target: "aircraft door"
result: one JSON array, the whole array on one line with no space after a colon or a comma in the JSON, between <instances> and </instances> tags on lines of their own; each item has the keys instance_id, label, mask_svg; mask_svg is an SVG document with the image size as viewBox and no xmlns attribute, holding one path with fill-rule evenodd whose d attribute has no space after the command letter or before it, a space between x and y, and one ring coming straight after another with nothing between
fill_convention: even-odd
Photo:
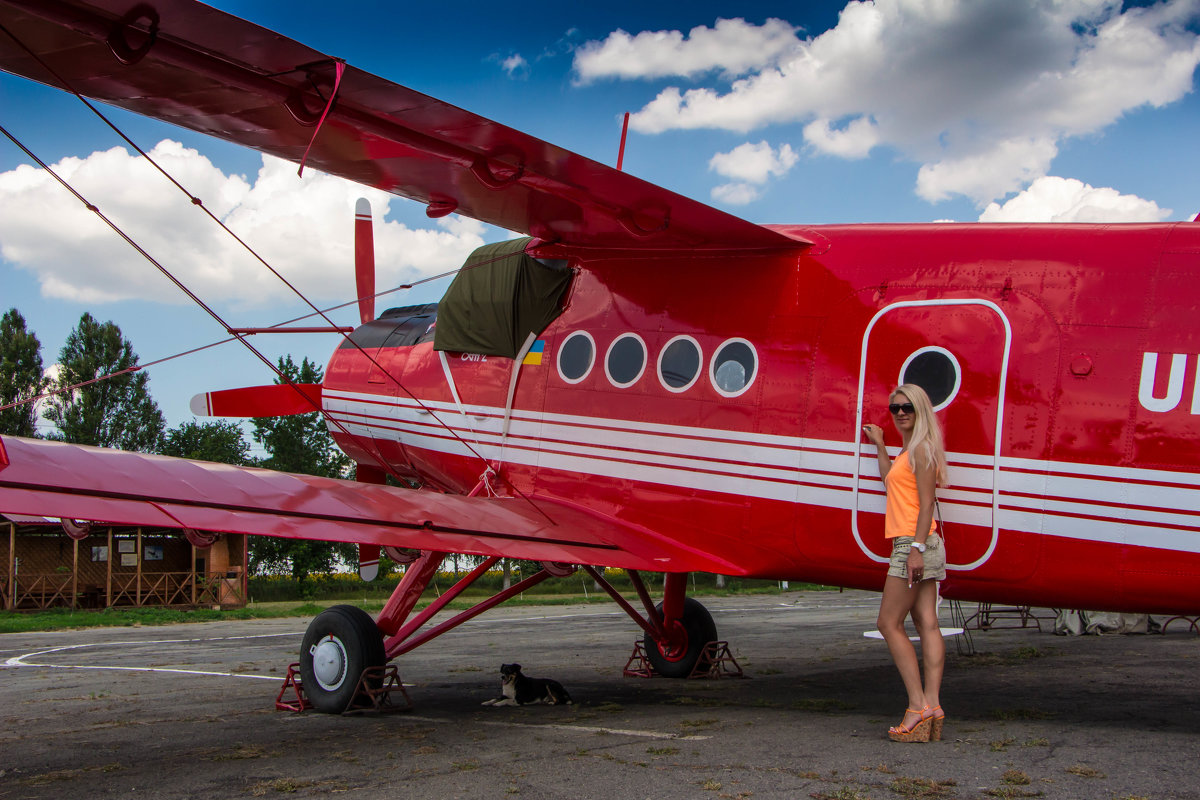
<instances>
[{"instance_id":1,"label":"aircraft door","mask_svg":"<svg viewBox=\"0 0 1200 800\"><path fill-rule=\"evenodd\" d=\"M882 425L893 458L899 448L899 439L886 408L888 392L900 383L915 383L926 390L942 422L949 462L950 486L937 490L945 525L948 566L956 570L974 570L987 562L997 545L999 500L998 467L1003 431L1005 391L1012 345L1012 328L1002 308L984 299L946 299L896 302L877 311L863 334L859 374L856 431L867 421ZM864 443L854 467L852 529L857 545L870 559L885 563L890 550L883 534L884 490L878 474L874 447ZM1031 553L1029 565L1005 564L1008 576L1033 570L1037 553Z\"/></svg>"}]
</instances>

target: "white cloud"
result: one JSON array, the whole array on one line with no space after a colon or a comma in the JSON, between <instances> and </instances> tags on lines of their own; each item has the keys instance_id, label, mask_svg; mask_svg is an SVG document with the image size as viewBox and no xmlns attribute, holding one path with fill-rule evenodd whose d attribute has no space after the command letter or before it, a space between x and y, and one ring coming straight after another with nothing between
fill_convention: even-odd
<instances>
[{"instance_id":1,"label":"white cloud","mask_svg":"<svg viewBox=\"0 0 1200 800\"><path fill-rule=\"evenodd\" d=\"M747 142L726 153L717 153L710 159L709 169L724 177L734 179L732 182L716 186L711 191L711 197L717 201L732 205L745 205L757 199L761 194L759 187L773 177L782 177L797 163L798 156L787 143L776 150L767 141L761 141L756 144Z\"/></svg>"},{"instance_id":2,"label":"white cloud","mask_svg":"<svg viewBox=\"0 0 1200 800\"><path fill-rule=\"evenodd\" d=\"M866 116L852 120L841 129L833 129L828 119L817 119L805 126L803 131L805 140L818 152L850 159L865 158L879 142L880 136L877 126Z\"/></svg>"},{"instance_id":3,"label":"white cloud","mask_svg":"<svg viewBox=\"0 0 1200 800\"><path fill-rule=\"evenodd\" d=\"M1078 180L1047 176L1036 179L1027 189L1003 204L991 203L980 216L980 222L1047 222L1070 223L1135 222L1157 222L1165 220L1172 213L1170 209L1161 209L1154 202L1132 195L1123 195L1111 188L1095 188Z\"/></svg>"},{"instance_id":4,"label":"white cloud","mask_svg":"<svg viewBox=\"0 0 1200 800\"><path fill-rule=\"evenodd\" d=\"M353 297L353 207L357 197L368 197L374 208L377 282L380 289L458 267L469 252L483 243L483 225L473 220L449 217L439 221L439 229L413 229L384 219L393 196L309 169L301 179L292 163L266 156L252 185L240 176L225 174L202 155L169 139L153 148L150 154L275 268L312 299L326 301ZM52 167L198 295L207 300L246 306L262 306L293 294L142 159L118 147L82 158L66 158ZM44 296L94 303L133 299L185 304L188 300L144 259L40 169L24 166L0 175L0 257L37 275Z\"/></svg>"},{"instance_id":5,"label":"white cloud","mask_svg":"<svg viewBox=\"0 0 1200 800\"><path fill-rule=\"evenodd\" d=\"M749 183L741 182L734 182L716 186L711 191L711 197L715 201L731 205L744 205L754 201L761 195L758 187Z\"/></svg>"},{"instance_id":6,"label":"white cloud","mask_svg":"<svg viewBox=\"0 0 1200 800\"><path fill-rule=\"evenodd\" d=\"M919 170L917 182L917 194L932 202L949 198L951 194L960 194L981 201L1013 192L1046 173L1057 152L1057 147L1051 139L1013 139L994 143L990 148L981 153L924 164Z\"/></svg>"},{"instance_id":7,"label":"white cloud","mask_svg":"<svg viewBox=\"0 0 1200 800\"><path fill-rule=\"evenodd\" d=\"M680 31L645 31L632 36L623 30L615 31L602 41L587 42L575 52L574 67L579 82L584 83L603 78L638 79L677 76L689 77L716 70L728 75L737 75L772 64L799 45L794 27L782 20L771 18L759 27L737 18L716 20L714 27L696 26L686 36Z\"/></svg>"},{"instance_id":8,"label":"white cloud","mask_svg":"<svg viewBox=\"0 0 1200 800\"><path fill-rule=\"evenodd\" d=\"M723 176L745 182L760 184L764 183L771 177L780 177L788 172L798 160L798 156L787 143L776 150L764 140L756 144L745 143L726 153L717 153L710 159L709 168Z\"/></svg>"},{"instance_id":9,"label":"white cloud","mask_svg":"<svg viewBox=\"0 0 1200 800\"><path fill-rule=\"evenodd\" d=\"M1194 71L1200 62L1200 36L1193 30L1200 15L1200 0L1170 0L1147 7L1124 8L1120 0L1027 0L1023 2L976 2L972 0L857 0L846 4L835 28L772 53L756 53L752 43L694 58L687 48L697 37L668 31L631 35L620 33L581 48L596 59L586 76L659 77L670 74L695 76L707 66L745 75L731 83L665 88L631 118L631 128L644 133L714 127L743 133L777 124L804 124L804 139L813 150L852 159L882 145L923 166L919 192L930 200L961 193L982 205L1046 174L1062 140L1098 131L1134 109L1172 104L1191 91Z\"/></svg>"},{"instance_id":10,"label":"white cloud","mask_svg":"<svg viewBox=\"0 0 1200 800\"><path fill-rule=\"evenodd\" d=\"M513 54L501 60L501 67L510 78L520 77L521 78L528 77L531 69L527 60L519 54Z\"/></svg>"}]
</instances>

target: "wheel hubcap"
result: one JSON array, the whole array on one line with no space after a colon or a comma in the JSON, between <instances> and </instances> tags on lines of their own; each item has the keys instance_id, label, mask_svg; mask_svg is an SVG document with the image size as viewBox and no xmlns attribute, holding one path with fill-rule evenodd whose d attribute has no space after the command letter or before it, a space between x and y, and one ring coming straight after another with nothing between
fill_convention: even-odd
<instances>
[{"instance_id":1,"label":"wheel hubcap","mask_svg":"<svg viewBox=\"0 0 1200 800\"><path fill-rule=\"evenodd\" d=\"M334 691L340 687L345 680L347 659L345 648L341 641L331 635L309 649L313 659L313 671L317 682L325 691Z\"/></svg>"}]
</instances>

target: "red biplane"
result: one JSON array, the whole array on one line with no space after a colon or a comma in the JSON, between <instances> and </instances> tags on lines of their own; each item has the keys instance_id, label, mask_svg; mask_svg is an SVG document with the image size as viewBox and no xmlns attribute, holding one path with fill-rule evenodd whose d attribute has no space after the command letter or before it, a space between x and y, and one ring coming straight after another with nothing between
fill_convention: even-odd
<instances>
[{"instance_id":1,"label":"red biplane","mask_svg":"<svg viewBox=\"0 0 1200 800\"><path fill-rule=\"evenodd\" d=\"M948 598L1170 614L1200 610L1200 345L1194 320L1200 289L1200 224L758 226L364 72L255 25L189 0L0 0L0 68L425 203L430 216L461 213L530 236L477 251L440 304L391 309L376 317L371 300L362 300L362 323L334 352L322 385L231 390L198 397L203 412L246 416L322 410L335 440L358 464L358 483L5 437L0 458L0 510L126 524L356 542L368 556L379 547L421 551L378 619L342 606L315 618L301 652L305 688L323 710L342 710L359 670L402 654L545 576L600 566L629 570L645 606L643 613L613 594L643 629L652 664L663 675L687 675L716 628L706 610L685 593L690 570L880 589L884 577L883 490L861 424L884 421L889 387L908 381L927 388L948 430L952 485L940 492L951 561ZM415 600L451 551L486 557L447 599L504 556L544 562L546 570L445 624L422 630L441 604L412 616ZM655 607L638 571L666 573L662 603ZM416 490L382 485L389 474L420 482ZM360 265L360 297L374 294L369 268Z\"/></svg>"}]
</instances>

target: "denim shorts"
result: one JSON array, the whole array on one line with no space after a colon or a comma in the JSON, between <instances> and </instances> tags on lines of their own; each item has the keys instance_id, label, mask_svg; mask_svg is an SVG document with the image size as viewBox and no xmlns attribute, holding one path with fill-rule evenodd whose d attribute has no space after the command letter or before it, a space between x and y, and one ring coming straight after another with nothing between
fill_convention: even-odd
<instances>
[{"instance_id":1,"label":"denim shorts","mask_svg":"<svg viewBox=\"0 0 1200 800\"><path fill-rule=\"evenodd\" d=\"M945 551L940 535L932 532L926 539L926 551L924 555L924 564L922 580L944 580L946 576L946 564ZM893 539L893 548L890 560L888 575L908 579L907 560L914 538L910 536L900 536Z\"/></svg>"}]
</instances>

